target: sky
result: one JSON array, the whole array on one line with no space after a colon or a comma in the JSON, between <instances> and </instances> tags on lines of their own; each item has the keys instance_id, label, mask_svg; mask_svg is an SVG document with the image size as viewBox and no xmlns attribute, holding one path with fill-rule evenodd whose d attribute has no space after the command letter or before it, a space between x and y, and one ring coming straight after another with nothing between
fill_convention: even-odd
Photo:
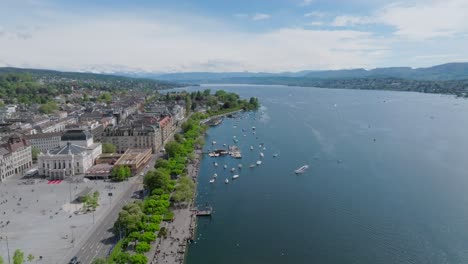
<instances>
[{"instance_id":1,"label":"sky","mask_svg":"<svg viewBox=\"0 0 468 264\"><path fill-rule=\"evenodd\" d=\"M220 72L246 71L257 72L284 72L289 71L389 67L425 67L450 62L468 62L468 0L250 0L173 0L169 1L149 0L124 1L120 0L0 0L0 66L53 69L71 71L112 72L188 72L197 71Z\"/></svg>"}]
</instances>

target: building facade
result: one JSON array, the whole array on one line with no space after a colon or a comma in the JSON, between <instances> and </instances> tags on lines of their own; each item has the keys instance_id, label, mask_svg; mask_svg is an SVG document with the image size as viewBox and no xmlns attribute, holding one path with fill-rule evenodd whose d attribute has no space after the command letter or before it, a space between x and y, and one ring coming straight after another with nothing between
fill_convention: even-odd
<instances>
[{"instance_id":1,"label":"building facade","mask_svg":"<svg viewBox=\"0 0 468 264\"><path fill-rule=\"evenodd\" d=\"M43 175L52 179L63 179L71 176L85 174L87 170L93 166L96 159L102 152L102 147L100 143L94 143L92 134L88 132L89 131L76 129L67 131L62 135L59 147L44 153L39 154L38 159L38 165L39 175Z\"/></svg>"},{"instance_id":2,"label":"building facade","mask_svg":"<svg viewBox=\"0 0 468 264\"><path fill-rule=\"evenodd\" d=\"M36 148L38 149L43 153L47 153L47 151L54 149L60 146L62 132L58 132L54 133L42 133L30 135L27 135L26 138L32 148Z\"/></svg>"},{"instance_id":3,"label":"building facade","mask_svg":"<svg viewBox=\"0 0 468 264\"><path fill-rule=\"evenodd\" d=\"M153 152L157 152L162 145L161 138L161 132L158 126L142 126L140 127L119 127L115 128L109 127L105 129L102 135L101 141L104 143L109 143L115 145L118 153L124 153L127 149L132 148L151 148Z\"/></svg>"},{"instance_id":4,"label":"building facade","mask_svg":"<svg viewBox=\"0 0 468 264\"><path fill-rule=\"evenodd\" d=\"M165 144L163 143L167 140L174 129L173 125L173 121L171 117L172 116L166 116L162 117L159 121L159 125L161 129L161 144Z\"/></svg>"},{"instance_id":5,"label":"building facade","mask_svg":"<svg viewBox=\"0 0 468 264\"><path fill-rule=\"evenodd\" d=\"M2 181L8 177L18 174L22 174L28 170L32 165L32 157L31 146L28 145L26 139L23 138L16 135L12 135L6 143L0 146L0 181Z\"/></svg>"}]
</instances>

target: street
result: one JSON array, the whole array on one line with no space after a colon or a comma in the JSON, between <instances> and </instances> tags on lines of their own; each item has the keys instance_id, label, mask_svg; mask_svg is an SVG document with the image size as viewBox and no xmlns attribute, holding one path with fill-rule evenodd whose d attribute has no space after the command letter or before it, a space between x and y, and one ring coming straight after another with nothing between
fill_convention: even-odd
<instances>
[{"instance_id":1,"label":"street","mask_svg":"<svg viewBox=\"0 0 468 264\"><path fill-rule=\"evenodd\" d=\"M96 223L92 233L88 237L82 240L86 242L83 242L79 249L75 249L71 255L66 259L64 263L67 263L73 256L77 256L79 261L83 264L89 264L96 258L106 257L110 250L117 241L112 231L113 226L118 217L119 213L124 206L134 199L133 197L135 193L143 189L143 178L140 173L146 174L147 171L153 169L155 162L158 157L158 154L153 154L153 156L146 167L133 179L129 180L130 187L127 191L123 193L118 201L112 201L113 208L111 210L102 220Z\"/></svg>"}]
</instances>

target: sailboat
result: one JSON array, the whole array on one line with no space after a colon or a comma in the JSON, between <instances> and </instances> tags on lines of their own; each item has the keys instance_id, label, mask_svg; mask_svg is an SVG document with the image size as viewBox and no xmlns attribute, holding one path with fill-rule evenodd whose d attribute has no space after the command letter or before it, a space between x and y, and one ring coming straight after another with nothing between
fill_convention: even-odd
<instances>
[{"instance_id":1,"label":"sailboat","mask_svg":"<svg viewBox=\"0 0 468 264\"><path fill-rule=\"evenodd\" d=\"M238 179L239 177L239 175L233 175L232 179L235 180L233 179Z\"/></svg>"},{"instance_id":2,"label":"sailboat","mask_svg":"<svg viewBox=\"0 0 468 264\"><path fill-rule=\"evenodd\" d=\"M215 182L215 179L212 179L209 181L211 184Z\"/></svg>"}]
</instances>

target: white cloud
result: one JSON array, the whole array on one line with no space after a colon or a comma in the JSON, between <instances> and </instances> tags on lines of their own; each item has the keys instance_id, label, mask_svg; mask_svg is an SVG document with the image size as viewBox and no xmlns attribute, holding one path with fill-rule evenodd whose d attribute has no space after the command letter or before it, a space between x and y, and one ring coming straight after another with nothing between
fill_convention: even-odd
<instances>
[{"instance_id":1,"label":"white cloud","mask_svg":"<svg viewBox=\"0 0 468 264\"><path fill-rule=\"evenodd\" d=\"M246 18L250 15L243 13L238 13L233 15L235 16L233 17L240 18Z\"/></svg>"},{"instance_id":2,"label":"white cloud","mask_svg":"<svg viewBox=\"0 0 468 264\"><path fill-rule=\"evenodd\" d=\"M312 26L320 26L324 25L324 23L320 21L312 21L314 22L310 22L309 25Z\"/></svg>"},{"instance_id":3,"label":"white cloud","mask_svg":"<svg viewBox=\"0 0 468 264\"><path fill-rule=\"evenodd\" d=\"M420 40L428 39L438 37L450 37L457 34L468 33L468 0L432 0L430 1L419 1L408 4L399 2L388 5L375 12L370 16L362 16L344 15L335 17L331 25L337 27L345 27L369 24L381 24L393 27L395 29L394 34L405 39Z\"/></svg>"},{"instance_id":4,"label":"white cloud","mask_svg":"<svg viewBox=\"0 0 468 264\"><path fill-rule=\"evenodd\" d=\"M252 20L256 21L270 19L271 17L271 15L263 13L257 13L252 16Z\"/></svg>"},{"instance_id":5,"label":"white cloud","mask_svg":"<svg viewBox=\"0 0 468 264\"><path fill-rule=\"evenodd\" d=\"M412 39L425 39L439 37L448 37L456 34L468 32L468 1L464 0L434 0L432 1L419 3L410 5L401 3L390 5L377 12L376 17L380 22L394 27L396 30L395 34L402 37Z\"/></svg>"},{"instance_id":6,"label":"white cloud","mask_svg":"<svg viewBox=\"0 0 468 264\"><path fill-rule=\"evenodd\" d=\"M326 16L326 13L317 11L312 11L314 12L311 12L304 14L304 17L311 17L318 18L322 18Z\"/></svg>"},{"instance_id":7,"label":"white cloud","mask_svg":"<svg viewBox=\"0 0 468 264\"><path fill-rule=\"evenodd\" d=\"M313 3L315 1L313 0L303 0L300 4L300 6L307 6Z\"/></svg>"},{"instance_id":8,"label":"white cloud","mask_svg":"<svg viewBox=\"0 0 468 264\"><path fill-rule=\"evenodd\" d=\"M356 16L342 15L344 16L339 16L335 17L335 18L331 24L332 26L339 27L345 27L359 25L375 23L374 19L370 17L360 16Z\"/></svg>"},{"instance_id":9,"label":"white cloud","mask_svg":"<svg viewBox=\"0 0 468 264\"><path fill-rule=\"evenodd\" d=\"M156 72L187 71L269 71L276 72L288 70L319 69L361 67L370 67L379 61L383 55L379 53L386 50L385 43L375 40L371 33L343 30L328 31L324 30L308 30L300 28L284 28L262 33L247 32L231 29L218 21L201 18L171 15L169 19L161 15L157 19L141 17L137 18L127 14L102 15L98 18L65 16L61 17L54 24L44 24L27 39L10 38L0 37L0 61L19 67L35 67L68 70L82 70L86 68L97 69L101 68L110 69L118 68L137 69Z\"/></svg>"}]
</instances>

